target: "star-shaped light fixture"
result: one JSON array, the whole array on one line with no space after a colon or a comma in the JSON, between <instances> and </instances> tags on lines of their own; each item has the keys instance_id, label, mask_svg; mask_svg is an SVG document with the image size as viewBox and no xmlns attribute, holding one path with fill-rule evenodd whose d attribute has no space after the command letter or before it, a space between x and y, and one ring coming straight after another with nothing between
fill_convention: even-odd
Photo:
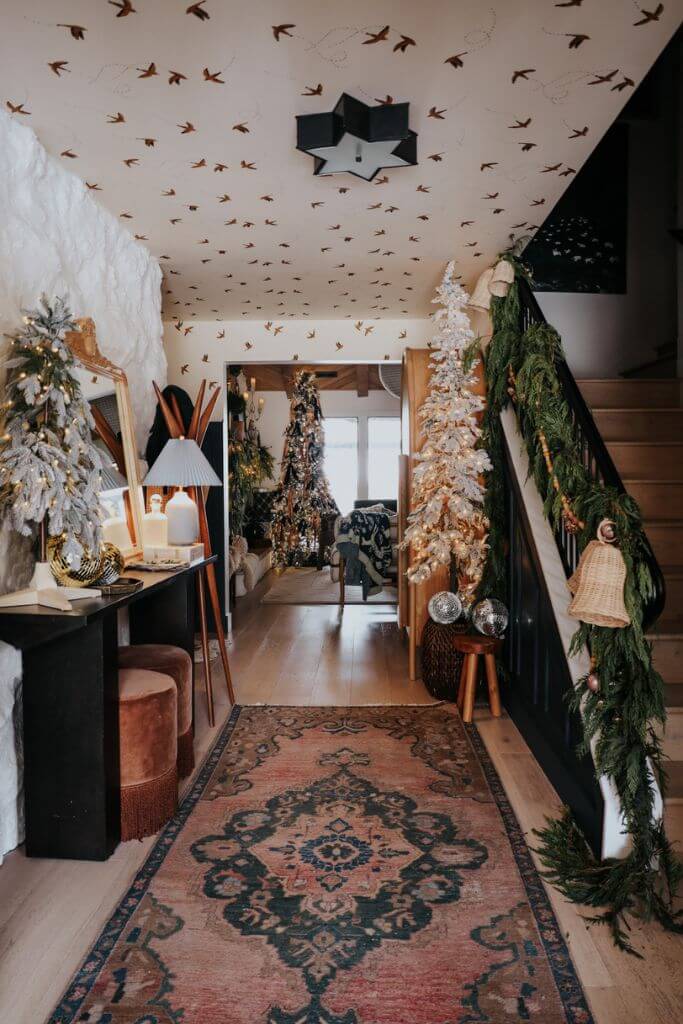
<instances>
[{"instance_id":1,"label":"star-shaped light fixture","mask_svg":"<svg viewBox=\"0 0 683 1024\"><path fill-rule=\"evenodd\" d=\"M340 172L350 173L369 181L383 168L417 165L417 134L408 128L409 103L383 104L371 107L343 93L332 112L297 116L297 149L314 156L314 173L320 177Z\"/></svg>"}]
</instances>

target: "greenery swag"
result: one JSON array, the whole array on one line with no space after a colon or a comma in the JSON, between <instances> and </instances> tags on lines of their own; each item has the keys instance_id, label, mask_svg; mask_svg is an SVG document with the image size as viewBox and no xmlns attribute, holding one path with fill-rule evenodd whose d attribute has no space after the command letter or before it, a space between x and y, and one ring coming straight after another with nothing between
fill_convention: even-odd
<instances>
[{"instance_id":1,"label":"greenery swag","mask_svg":"<svg viewBox=\"0 0 683 1024\"><path fill-rule=\"evenodd\" d=\"M536 833L545 875L570 901L596 908L588 920L608 923L617 946L635 954L628 935L628 915L655 918L668 930L682 932L681 912L673 909L674 898L683 873L682 865L673 852L661 822L654 820L653 775L663 793L666 782L656 725L665 721L662 679L653 666L651 649L643 630L644 608L652 587L644 555L644 537L639 507L631 497L593 482L583 463L569 408L563 397L556 367L562 356L559 334L547 323L535 323L521 330L519 281L527 273L514 257L508 256L516 276L506 296L492 298L493 337L484 355L488 398L483 424L483 444L491 460L484 510L490 522L489 553L478 594L506 600L503 441L500 414L509 401L509 371L514 374L516 410L533 477L545 504L545 512L555 527L566 512L566 500L583 527L578 534L579 550L595 537L598 523L606 517L615 523L618 543L628 569L624 597L632 624L616 629L581 623L573 638L571 652L588 647L601 682L597 693L590 690L585 676L569 696L570 706L583 714L584 738L578 753L587 754L593 739L596 772L611 779L618 793L632 849L624 859L596 859L569 811ZM541 441L544 436L553 456L553 476L549 475Z\"/></svg>"},{"instance_id":2,"label":"greenery swag","mask_svg":"<svg viewBox=\"0 0 683 1024\"><path fill-rule=\"evenodd\" d=\"M264 481L273 477L274 465L274 458L269 448L261 444L260 439L247 436L240 437L230 435L228 451L230 482L230 532L233 537L243 534L247 521L249 511L253 503L255 491Z\"/></svg>"}]
</instances>

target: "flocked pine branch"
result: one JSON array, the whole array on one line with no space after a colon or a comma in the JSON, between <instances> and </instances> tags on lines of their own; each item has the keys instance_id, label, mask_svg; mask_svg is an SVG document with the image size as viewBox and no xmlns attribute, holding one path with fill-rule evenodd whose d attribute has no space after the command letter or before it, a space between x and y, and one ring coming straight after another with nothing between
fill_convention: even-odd
<instances>
[{"instance_id":1,"label":"flocked pine branch","mask_svg":"<svg viewBox=\"0 0 683 1024\"><path fill-rule=\"evenodd\" d=\"M439 565L449 565L454 557L462 594L466 600L472 596L481 576L486 557L487 521L482 508L484 497L481 474L490 469L489 456L479 445L481 436L479 417L486 403L472 390L477 381L473 371L476 361L471 358L475 338L465 309L469 296L453 278L454 265L450 262L433 301L443 306L432 317L438 329L432 344L430 393L418 411L426 442L415 458L413 474L413 506L403 544L412 548L412 563L407 575L412 582L427 580Z\"/></svg>"},{"instance_id":2,"label":"flocked pine branch","mask_svg":"<svg viewBox=\"0 0 683 1024\"><path fill-rule=\"evenodd\" d=\"M85 551L97 550L101 540L100 477L101 459L91 435L94 424L88 403L74 374L75 359L64 339L65 332L79 329L63 299L57 298L51 304L44 295L38 309L24 312L24 327L12 340L11 352L5 363L8 373L4 408L4 433L0 441L0 510L19 534L35 537L41 525L45 524L48 536L63 539L62 554L77 569Z\"/></svg>"}]
</instances>

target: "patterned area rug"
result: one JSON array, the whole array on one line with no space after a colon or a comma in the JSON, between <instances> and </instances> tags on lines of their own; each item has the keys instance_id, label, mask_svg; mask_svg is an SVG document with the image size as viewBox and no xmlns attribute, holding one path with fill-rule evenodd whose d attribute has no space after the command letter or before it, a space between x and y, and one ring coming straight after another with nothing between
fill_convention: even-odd
<instances>
[{"instance_id":1,"label":"patterned area rug","mask_svg":"<svg viewBox=\"0 0 683 1024\"><path fill-rule=\"evenodd\" d=\"M179 813L163 833L50 1020L51 1024L419 1024L509 1024L513 1022L589 1024L592 1019L565 944L518 825L475 727L464 727L453 708L441 705L422 708L236 708Z\"/></svg>"}]
</instances>

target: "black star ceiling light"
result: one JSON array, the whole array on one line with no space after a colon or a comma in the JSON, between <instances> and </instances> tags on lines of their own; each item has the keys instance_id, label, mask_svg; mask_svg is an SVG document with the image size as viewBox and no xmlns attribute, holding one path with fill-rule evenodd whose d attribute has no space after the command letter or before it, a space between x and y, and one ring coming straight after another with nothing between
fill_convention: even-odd
<instances>
[{"instance_id":1,"label":"black star ceiling light","mask_svg":"<svg viewBox=\"0 0 683 1024\"><path fill-rule=\"evenodd\" d=\"M297 116L297 149L314 156L314 175L324 176L342 172L350 173L370 182L382 168L417 165L417 134L408 127L409 103L383 104L371 107L347 94L342 95L332 112Z\"/></svg>"}]
</instances>

